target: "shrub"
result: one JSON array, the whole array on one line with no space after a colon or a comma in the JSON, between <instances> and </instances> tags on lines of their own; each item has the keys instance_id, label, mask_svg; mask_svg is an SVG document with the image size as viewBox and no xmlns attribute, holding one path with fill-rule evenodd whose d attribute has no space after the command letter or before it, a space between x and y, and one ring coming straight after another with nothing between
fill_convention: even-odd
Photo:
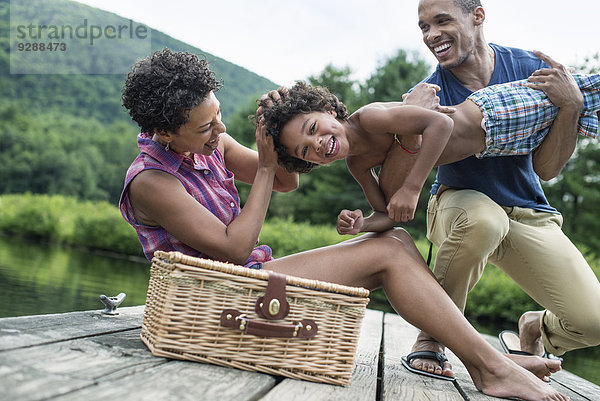
<instances>
[{"instance_id":1,"label":"shrub","mask_svg":"<svg viewBox=\"0 0 600 401\"><path fill-rule=\"evenodd\" d=\"M134 229L123 220L117 207L105 202L79 201L75 198L58 195L43 195L21 194L21 195L0 195L0 232L31 238L86 247L92 249L101 249L131 255L142 256L142 249ZM500 270L492 265L488 265L482 278L469 295L465 313L469 318L493 321L505 321L516 322L522 313L528 310L537 310L541 309L516 283ZM259 241L272 247L275 258L341 242L351 237L338 235L334 226L312 225L308 223L296 223L291 219L272 218L264 224ZM369 307L386 311L392 311L383 290L376 290L371 293ZM600 261L586 246L580 248L596 275L600 278ZM429 250L429 242L424 239L416 240L417 247L425 259ZM435 260L436 247L433 247L433 260Z\"/></svg>"},{"instance_id":2,"label":"shrub","mask_svg":"<svg viewBox=\"0 0 600 401\"><path fill-rule=\"evenodd\" d=\"M313 225L309 223L296 223L291 219L286 220L278 218L273 218L265 223L260 235L260 243L268 245L272 248L274 257L276 258L291 254L338 243L350 238L349 236L340 236L336 231L335 227L323 225Z\"/></svg>"}]
</instances>

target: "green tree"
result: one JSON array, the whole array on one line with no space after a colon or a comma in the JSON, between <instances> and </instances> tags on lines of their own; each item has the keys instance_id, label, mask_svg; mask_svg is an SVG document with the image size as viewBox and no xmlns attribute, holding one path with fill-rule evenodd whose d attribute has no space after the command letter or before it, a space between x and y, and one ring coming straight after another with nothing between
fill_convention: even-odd
<instances>
[{"instance_id":1,"label":"green tree","mask_svg":"<svg viewBox=\"0 0 600 401\"><path fill-rule=\"evenodd\" d=\"M248 100L246 105L241 107L230 116L227 126L227 133L234 138L240 143L249 148L256 148L255 131L255 127L249 116L256 114L257 106L257 98Z\"/></svg>"},{"instance_id":2,"label":"green tree","mask_svg":"<svg viewBox=\"0 0 600 401\"><path fill-rule=\"evenodd\" d=\"M339 68L329 64L324 69L319 75L309 77L308 82L314 86L322 86L328 88L330 92L336 95L345 105L350 113L362 106L360 96L360 87L358 82L350 78L352 71L348 66Z\"/></svg>"},{"instance_id":3,"label":"green tree","mask_svg":"<svg viewBox=\"0 0 600 401\"><path fill-rule=\"evenodd\" d=\"M385 61L367 81L363 87L362 95L365 103L392 101L402 101L402 94L407 92L426 77L430 69L426 62L419 57L417 53L409 54L403 50L399 50L397 54Z\"/></svg>"}]
</instances>

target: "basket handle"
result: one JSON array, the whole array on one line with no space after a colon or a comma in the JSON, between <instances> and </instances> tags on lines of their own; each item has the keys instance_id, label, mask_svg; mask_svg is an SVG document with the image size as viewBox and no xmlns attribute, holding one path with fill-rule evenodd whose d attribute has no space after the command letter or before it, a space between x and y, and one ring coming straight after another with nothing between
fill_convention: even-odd
<instances>
[{"instance_id":1,"label":"basket handle","mask_svg":"<svg viewBox=\"0 0 600 401\"><path fill-rule=\"evenodd\" d=\"M318 329L317 325L312 319L304 319L293 324L283 324L268 322L263 322L251 319L239 311L234 309L224 309L221 315L220 320L222 326L241 330L245 334L249 334L266 337L291 338L311 338L316 336Z\"/></svg>"}]
</instances>

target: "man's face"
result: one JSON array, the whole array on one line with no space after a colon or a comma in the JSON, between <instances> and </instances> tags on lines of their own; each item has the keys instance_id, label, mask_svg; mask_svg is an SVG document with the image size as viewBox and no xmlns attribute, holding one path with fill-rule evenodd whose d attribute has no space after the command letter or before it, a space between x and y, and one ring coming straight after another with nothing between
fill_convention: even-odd
<instances>
[{"instance_id":1,"label":"man's face","mask_svg":"<svg viewBox=\"0 0 600 401\"><path fill-rule=\"evenodd\" d=\"M466 14L451 0L421 0L418 8L419 26L422 32L424 42L437 59L441 67L451 69L460 66L473 53L475 30L472 13Z\"/></svg>"}]
</instances>

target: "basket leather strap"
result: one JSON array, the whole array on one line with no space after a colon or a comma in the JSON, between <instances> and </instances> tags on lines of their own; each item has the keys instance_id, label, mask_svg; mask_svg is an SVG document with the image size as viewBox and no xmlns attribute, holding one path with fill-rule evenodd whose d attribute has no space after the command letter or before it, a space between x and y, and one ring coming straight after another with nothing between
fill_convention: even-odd
<instances>
[{"instance_id":1,"label":"basket leather strap","mask_svg":"<svg viewBox=\"0 0 600 401\"><path fill-rule=\"evenodd\" d=\"M279 320L283 319L288 315L290 307L286 297L286 276L280 273L273 272L269 272L269 275L265 295L258 297L255 306L255 312L261 317L270 320Z\"/></svg>"},{"instance_id":2,"label":"basket leather strap","mask_svg":"<svg viewBox=\"0 0 600 401\"><path fill-rule=\"evenodd\" d=\"M220 320L222 326L241 330L243 333L248 334L265 337L290 338L312 338L317 334L318 328L316 323L310 319L304 319L298 322L291 324L284 324L269 322L263 322L247 318L246 316L239 311L234 309L224 309L221 315Z\"/></svg>"}]
</instances>

